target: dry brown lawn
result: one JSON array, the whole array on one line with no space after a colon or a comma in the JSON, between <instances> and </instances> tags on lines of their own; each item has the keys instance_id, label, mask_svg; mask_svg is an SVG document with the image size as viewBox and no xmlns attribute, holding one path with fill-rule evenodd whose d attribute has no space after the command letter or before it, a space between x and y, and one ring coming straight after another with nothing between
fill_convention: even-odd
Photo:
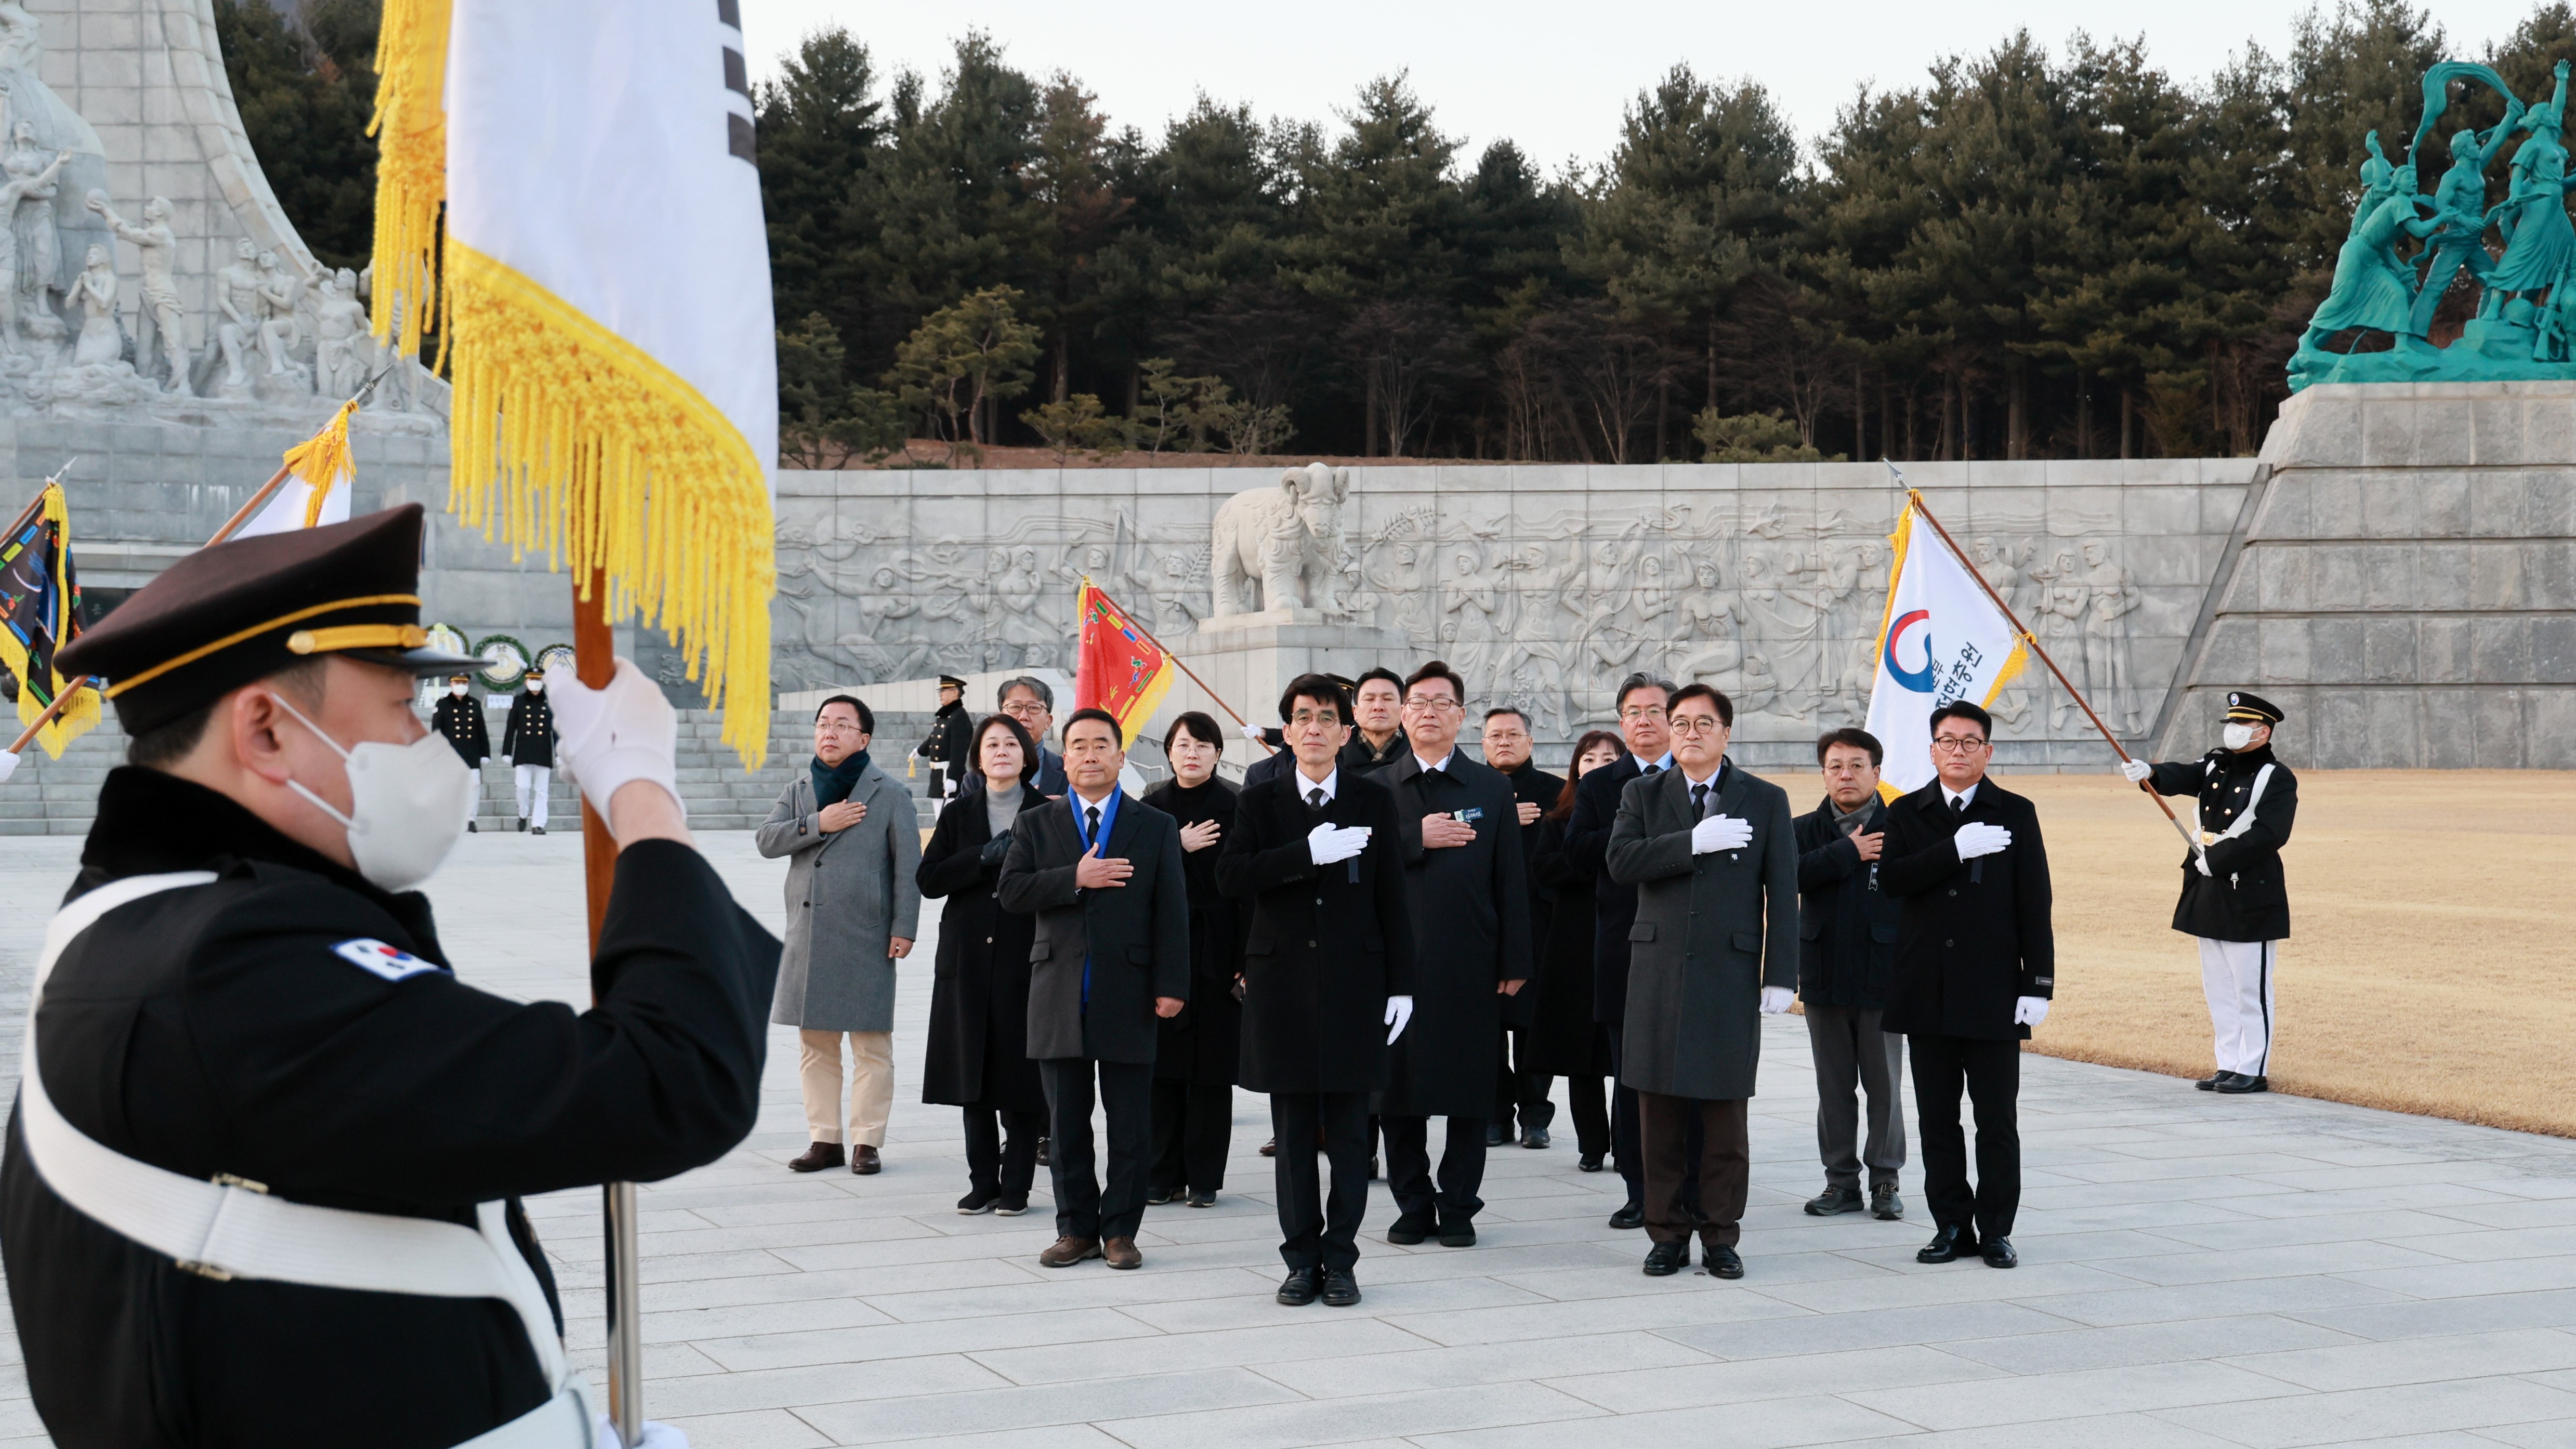
<instances>
[{"instance_id":1,"label":"dry brown lawn","mask_svg":"<svg viewBox=\"0 0 2576 1449\"><path fill-rule=\"evenodd\" d=\"M2302 771L2295 835L2284 853L2294 929L2276 964L2277 1030L2269 1080L2278 1091L2523 1130L2576 1137L2576 825L2576 773L2488 771ZM2058 949L2056 1002L2031 1047L2046 1054L2197 1078L2211 1071L2209 1027L2193 940L2169 928L2183 846L2153 805L2116 776L2002 775L1996 778L2036 800L2051 856ZM1823 796L1818 777L1772 774L1802 814Z\"/></svg>"}]
</instances>

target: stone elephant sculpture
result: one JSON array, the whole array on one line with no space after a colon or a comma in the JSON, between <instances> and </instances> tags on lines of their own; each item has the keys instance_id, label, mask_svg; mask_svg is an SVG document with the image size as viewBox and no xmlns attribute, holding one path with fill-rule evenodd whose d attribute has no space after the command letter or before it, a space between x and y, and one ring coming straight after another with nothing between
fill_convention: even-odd
<instances>
[{"instance_id":1,"label":"stone elephant sculpture","mask_svg":"<svg viewBox=\"0 0 2576 1449\"><path fill-rule=\"evenodd\" d=\"M1217 509L1212 528L1211 576L1213 615L1220 618L1260 609L1333 608L1332 584L1341 536L1341 511L1350 491L1350 472L1317 463L1284 472L1275 487L1246 490L1232 496ZM1259 583L1258 600L1246 602L1246 585Z\"/></svg>"}]
</instances>

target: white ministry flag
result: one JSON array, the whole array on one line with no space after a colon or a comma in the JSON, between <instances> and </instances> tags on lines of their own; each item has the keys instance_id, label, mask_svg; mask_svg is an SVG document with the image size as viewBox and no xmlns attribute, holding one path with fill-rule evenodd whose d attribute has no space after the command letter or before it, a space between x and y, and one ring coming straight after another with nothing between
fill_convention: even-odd
<instances>
[{"instance_id":1,"label":"white ministry flag","mask_svg":"<svg viewBox=\"0 0 2576 1449\"><path fill-rule=\"evenodd\" d=\"M1963 698L1986 707L2027 664L2028 646L1970 569L1928 524L1921 524L1919 500L1910 501L1890 540L1893 553L1888 600L1879 637L1875 679L1866 727L1886 749L1880 791L1888 801L1926 785L1935 777L1930 752L1930 715L1938 706Z\"/></svg>"},{"instance_id":2,"label":"white ministry flag","mask_svg":"<svg viewBox=\"0 0 2576 1449\"><path fill-rule=\"evenodd\" d=\"M348 429L357 404L344 404L326 426L310 439L283 454L288 476L265 506L229 537L236 538L286 532L349 521L354 472Z\"/></svg>"}]
</instances>

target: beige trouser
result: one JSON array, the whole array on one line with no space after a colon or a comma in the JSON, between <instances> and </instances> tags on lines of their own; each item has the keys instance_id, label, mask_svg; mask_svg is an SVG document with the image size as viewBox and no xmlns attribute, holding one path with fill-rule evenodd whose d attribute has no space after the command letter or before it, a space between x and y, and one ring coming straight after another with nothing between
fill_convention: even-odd
<instances>
[{"instance_id":1,"label":"beige trouser","mask_svg":"<svg viewBox=\"0 0 2576 1449\"><path fill-rule=\"evenodd\" d=\"M855 1064L848 1111L848 1137L844 1138L840 1115L842 1081L840 1043L843 1033L800 1028L800 1087L812 1141L882 1147L893 1094L892 1032L846 1032Z\"/></svg>"}]
</instances>

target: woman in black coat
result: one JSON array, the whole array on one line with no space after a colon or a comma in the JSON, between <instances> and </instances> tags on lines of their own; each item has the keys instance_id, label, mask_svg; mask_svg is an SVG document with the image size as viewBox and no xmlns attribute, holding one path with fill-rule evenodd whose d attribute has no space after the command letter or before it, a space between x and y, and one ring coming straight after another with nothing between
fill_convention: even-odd
<instances>
[{"instance_id":1,"label":"woman in black coat","mask_svg":"<svg viewBox=\"0 0 2576 1449\"><path fill-rule=\"evenodd\" d=\"M946 899L939 932L933 1000L924 1063L923 1101L962 1106L971 1191L958 1204L959 1213L1017 1215L1026 1210L1040 1144L1047 1129L1046 1102L1037 1067L1026 1055L1033 917L1002 910L994 892L1002 857L1011 840L1010 818L1047 799L1024 780L1025 764L1035 755L1027 735L1011 717L994 714L977 725L970 748L987 788L966 793L944 807L916 874L922 897Z\"/></svg>"},{"instance_id":2,"label":"woman in black coat","mask_svg":"<svg viewBox=\"0 0 2576 1449\"><path fill-rule=\"evenodd\" d=\"M1241 1016L1237 985L1245 921L1238 904L1219 894L1215 880L1216 846L1233 823L1237 791L1214 775L1225 738L1211 717L1193 710L1175 718L1163 741L1176 778L1147 791L1142 801L1174 817L1180 826L1190 913L1192 979L1187 1008L1161 1023L1152 1100L1152 1146L1148 1203L1163 1204L1184 1196L1190 1207L1211 1207L1221 1186L1230 1142Z\"/></svg>"},{"instance_id":3,"label":"woman in black coat","mask_svg":"<svg viewBox=\"0 0 2576 1449\"><path fill-rule=\"evenodd\" d=\"M1543 817L1530 871L1533 882L1549 893L1548 928L1540 943L1540 969L1531 1027L1524 1037L1524 1070L1566 1078L1569 1110L1576 1127L1580 1170L1598 1173L1612 1144L1604 1086L1612 1071L1606 1029L1594 1020L1594 870L1573 860L1565 849L1565 833L1582 775L1618 761L1623 748L1618 735L1597 729L1579 739L1565 785L1555 804Z\"/></svg>"}]
</instances>

